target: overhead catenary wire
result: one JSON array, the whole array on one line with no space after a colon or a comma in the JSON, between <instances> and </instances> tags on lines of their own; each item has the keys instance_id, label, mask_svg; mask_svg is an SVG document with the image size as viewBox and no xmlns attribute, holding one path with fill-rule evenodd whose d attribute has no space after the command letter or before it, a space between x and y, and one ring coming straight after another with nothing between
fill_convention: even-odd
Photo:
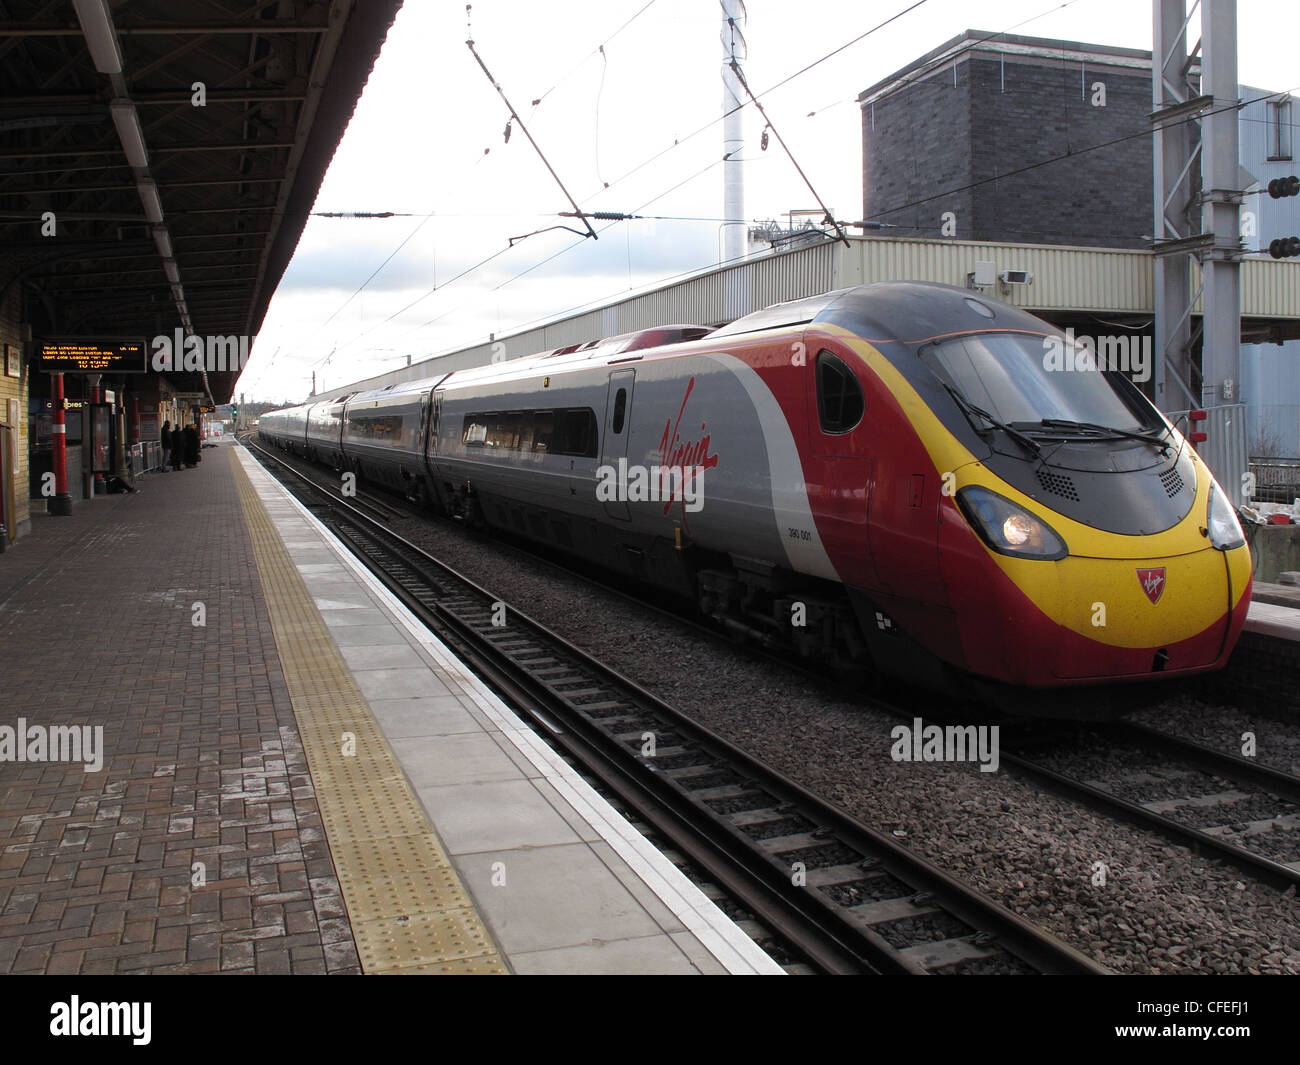
<instances>
[{"instance_id":1,"label":"overhead catenary wire","mask_svg":"<svg viewBox=\"0 0 1300 1065\"><path fill-rule=\"evenodd\" d=\"M839 222L835 221L832 214L825 204L771 120L763 106L750 88L738 62L733 58L729 65L738 81L762 116L768 129L772 132L824 213L824 221L834 226L840 240L848 247L849 241Z\"/></svg>"},{"instance_id":2,"label":"overhead catenary wire","mask_svg":"<svg viewBox=\"0 0 1300 1065\"><path fill-rule=\"evenodd\" d=\"M916 0L912 4L860 34L849 41L783 79L757 95L761 97L788 83L795 78L803 74L888 25L925 3L927 0ZM448 280L440 286L436 286L380 322L345 342L341 347L348 347L375 329L380 327L424 300L437 291L470 274L486 265L510 249L511 245L501 248ZM674 144L641 163L612 182L607 183L602 181L603 189L607 189L630 177L674 148L698 135L711 127L727 116L723 115L712 120L690 134L686 137L674 141ZM517 120L518 115L489 71L474 47L474 43L471 34L467 42L471 52L489 80L497 90L511 112L511 121ZM539 155L569 200L574 212L571 217L582 218L583 213L555 174L520 119L520 126L533 144ZM652 6L655 0L650 0L599 46L585 58L589 59L592 55L600 54L601 48L630 25L637 18ZM598 234L583 217L584 222L590 232L590 236L594 238ZM552 86L553 87L533 102L535 106L557 86ZM556 256L552 255L540 261L536 266L542 265L553 260ZM472 5L466 5L467 19L467 24ZM422 328L439 319L435 318L416 329ZM686 181L674 186L669 192L681 187ZM717 160L705 169L711 169L713 165L724 160ZM685 181L693 180L697 175L693 175ZM575 244L556 254L562 254ZM331 358L335 352L331 352L326 358ZM720 221L729 222L734 220L727 219ZM482 161L482 155L477 161Z\"/></svg>"},{"instance_id":3,"label":"overhead catenary wire","mask_svg":"<svg viewBox=\"0 0 1300 1065\"><path fill-rule=\"evenodd\" d=\"M584 243L586 238L568 245L520 271L494 287L491 291L498 291L531 272L544 266ZM685 185L695 180L722 163L724 159L717 159L682 181L642 204L636 211L641 210ZM460 308L453 308L403 333L399 340L423 329L447 317ZM608 226L602 227L601 232L605 232L622 218L611 222ZM481 263L469 269L475 269L485 264ZM633 211L628 217L637 217ZM715 221L710 218L702 221ZM653 216L645 216L648 220Z\"/></svg>"},{"instance_id":4,"label":"overhead catenary wire","mask_svg":"<svg viewBox=\"0 0 1300 1065\"><path fill-rule=\"evenodd\" d=\"M853 45L864 39L924 4L927 0L915 0L915 2L816 60L806 65L785 78L759 93L755 94L750 91L750 95L756 104L758 99L781 87ZM672 145L622 175L613 182L609 183L602 183L605 189L609 188L631 176L674 148L700 134L725 118L726 114L713 119L685 137L674 141ZM341 347L348 347L374 330L385 324L433 294L438 289L431 289L424 294L375 325L345 342ZM494 291L498 290L555 259L580 245L583 241L579 241L564 248L532 265L501 284L495 287ZM511 112L513 121L518 117L516 112L476 51L471 37L467 44L487 77L497 90ZM499 249L491 255L467 268L459 274L445 282L442 288L486 265L510 249L513 245L506 247ZM592 228L583 213L556 176L557 182L568 197L574 213L570 216L580 218L588 228L591 237L597 237L596 231ZM646 203L652 203L699 176L728 157L725 156L712 162L701 171L674 186L666 192ZM424 328L447 316L444 314L431 319L409 332L414 332ZM535 148L554 178L555 174L534 142ZM531 137L521 121L520 125L532 143ZM466 5L467 15L470 10L470 5ZM830 219L830 212L826 210L826 215ZM1068 0L1069 3L1076 0ZM738 107L744 107L743 103ZM447 314L453 313L449 310ZM842 228L840 232L842 237Z\"/></svg>"},{"instance_id":5,"label":"overhead catenary wire","mask_svg":"<svg viewBox=\"0 0 1300 1065\"><path fill-rule=\"evenodd\" d=\"M1034 169L1038 167L1045 166L1069 158L1073 155L1077 155L1084 151L1096 150L1118 142L1141 136L1150 136L1150 130L1143 130L1127 137L1117 138L1114 140L1074 151L1065 155L1057 156L1047 159L1042 160L1006 174L1001 174L977 181L962 187L962 189L949 190L944 193L939 193L913 201L913 204L903 205L903 207L893 209L894 210L900 210L904 207L911 206L920 203L928 202L935 199L943 196L952 194L952 192L961 191L968 188L972 188L989 182L998 180L1004 177L1008 177ZM513 278L507 280L495 287L498 289L509 284L514 280L523 275L553 260L560 255L564 254L569 250L580 245L583 241L569 245L565 248L560 250L552 255L547 257L540 262L535 264ZM497 258L497 257L508 249L502 248L496 252L458 274L447 282L442 287L471 273L475 270ZM799 74L812 68L817 63L812 63L779 82L774 85L759 95L764 95L787 83ZM390 321L435 291L436 288L431 290L423 296L387 318L385 322ZM1241 104L1234 104L1230 106L1237 107L1247 106L1246 104L1258 102L1259 100L1266 99L1281 95L1281 93L1274 93L1264 96L1255 98L1254 100L1246 101ZM589 217L597 217L595 213L591 212L583 212L575 206L575 212L569 217L581 218L585 219ZM975 47L983 41L991 40L1000 34L992 34L982 38L978 41L972 42L961 51L965 51ZM825 59L842 51L848 45L843 45L816 62L820 62ZM637 167L620 177L615 182L624 180L647 163ZM913 10L921 4L917 3L897 14L894 18L899 17L909 11ZM1056 5L1052 10L1059 10L1060 8L1068 6L1077 0L1068 0L1068 3ZM701 132L716 123L720 119L714 119L695 133ZM417 329L423 328L427 325L439 319L435 318L421 326L417 327ZM868 34L864 34L854 39L853 43L872 32L868 30ZM1027 19L1015 25L1020 26L1034 19ZM684 139L675 142L673 147L683 143ZM1044 12L1032 18L1037 18L1051 12ZM663 216L665 220L673 218L675 216ZM947 60L953 57L951 52L946 58ZM359 338L353 338L353 340L348 342L349 345ZM1000 32L1005 34L1009 30L1004 30ZM605 232L604 227L599 232ZM893 213L892 212L882 212L885 214ZM569 215L568 211L562 214ZM1228 108L1223 108L1219 110L1225 110ZM722 221L733 221L728 219ZM589 238L584 237L584 241ZM697 135L694 133L689 136ZM671 150L671 147L665 150ZM371 332L368 329L366 333ZM883 22L881 25L887 24ZM572 199L569 200L572 204Z\"/></svg>"},{"instance_id":6,"label":"overhead catenary wire","mask_svg":"<svg viewBox=\"0 0 1300 1065\"><path fill-rule=\"evenodd\" d=\"M863 40L924 4L928 0L916 0L912 4L810 63L756 94L757 98L761 99L855 44ZM672 151L710 129L747 104L742 103L712 119L683 137L677 138L672 143L646 159L605 186L611 188L637 173Z\"/></svg>"},{"instance_id":7,"label":"overhead catenary wire","mask_svg":"<svg viewBox=\"0 0 1300 1065\"><path fill-rule=\"evenodd\" d=\"M512 249L516 245L508 244L468 267L439 286L435 286L384 319L336 347L336 351L348 347L444 288L481 268ZM724 161L720 157L692 175L642 204L634 210L639 211L695 180ZM541 260L495 287L494 292L546 264L575 247L585 243L587 238L584 234L582 239L565 247ZM410 329L401 336L399 340L432 324L453 313L454 309ZM601 232L608 230L615 222L611 221L610 226L602 227ZM583 218L584 224L591 225Z\"/></svg>"},{"instance_id":8,"label":"overhead catenary wire","mask_svg":"<svg viewBox=\"0 0 1300 1065\"><path fill-rule=\"evenodd\" d=\"M571 74L590 58L598 54L605 60L601 76L601 89L603 87L607 64L604 48L653 5L658 0L649 0L602 42L539 97L531 101L534 109ZM414 212L374 211L325 212L311 212L315 217L344 218L366 218L421 217ZM380 265L321 325L328 325L369 283L423 226L423 221ZM481 215L449 214L442 212L441 217L496 217L505 215ZM536 235L552 227L521 236L508 238L510 244L516 243L525 236ZM596 124L596 136L599 141L599 97L598 93ZM561 216L578 217L578 213L560 212ZM487 155L486 151L476 159L475 166ZM424 216L425 220L440 213L431 212ZM665 217L658 220L672 220Z\"/></svg>"},{"instance_id":9,"label":"overhead catenary wire","mask_svg":"<svg viewBox=\"0 0 1300 1065\"><path fill-rule=\"evenodd\" d=\"M363 291L367 288L374 279L416 235L431 218L439 216L434 212L430 212L422 216L422 221L402 241L330 316L318 325L304 344L314 340L325 327ZM386 212L384 216L403 217L421 217L415 213L393 212ZM333 351L311 364L312 368L318 367L332 357ZM479 155L468 170L473 171L484 159L486 155ZM352 216L354 212L342 212L346 216ZM437 288L435 262L435 289ZM450 217L444 214L443 218Z\"/></svg>"},{"instance_id":10,"label":"overhead catenary wire","mask_svg":"<svg viewBox=\"0 0 1300 1065\"><path fill-rule=\"evenodd\" d=\"M597 54L603 55L603 48L609 44L652 6L658 0L649 0L639 10L630 17L617 29L567 71L549 88L539 96L532 100L531 106L534 111L547 97L576 71Z\"/></svg>"},{"instance_id":11,"label":"overhead catenary wire","mask_svg":"<svg viewBox=\"0 0 1300 1065\"><path fill-rule=\"evenodd\" d=\"M476 48L473 39L468 39L466 44L483 72L508 108L513 122L517 122L520 128L575 211L579 210L578 205L561 180L499 84L492 75ZM592 239L598 239L595 230L586 223L588 234Z\"/></svg>"}]
</instances>

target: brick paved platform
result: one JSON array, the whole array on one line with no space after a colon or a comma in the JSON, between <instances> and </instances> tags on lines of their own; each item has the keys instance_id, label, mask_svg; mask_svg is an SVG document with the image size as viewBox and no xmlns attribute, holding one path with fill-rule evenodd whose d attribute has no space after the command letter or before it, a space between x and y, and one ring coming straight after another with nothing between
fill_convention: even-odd
<instances>
[{"instance_id":1,"label":"brick paved platform","mask_svg":"<svg viewBox=\"0 0 1300 1065\"><path fill-rule=\"evenodd\" d=\"M61 520L38 514L33 534L0 559L0 970L19 973L231 972L604 972L781 972L779 967L504 705L239 447L209 449L200 468L152 476L135 495L100 498ZM85 746L49 759L25 738L67 729Z\"/></svg>"},{"instance_id":2,"label":"brick paved platform","mask_svg":"<svg viewBox=\"0 0 1300 1065\"><path fill-rule=\"evenodd\" d=\"M214 972L359 972L359 963L291 707L226 447L206 450L199 468L146 477L137 494L106 497L79 505L69 519L33 514L33 531L0 557L0 726L103 726L103 769L88 773L80 763L0 762L0 970L17 973ZM195 603L206 611L205 626L195 626Z\"/></svg>"}]
</instances>

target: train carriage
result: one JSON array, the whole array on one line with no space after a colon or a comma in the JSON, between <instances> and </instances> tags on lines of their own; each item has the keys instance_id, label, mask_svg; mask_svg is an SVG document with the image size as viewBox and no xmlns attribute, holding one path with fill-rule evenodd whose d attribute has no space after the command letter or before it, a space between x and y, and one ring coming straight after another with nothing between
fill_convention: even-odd
<instances>
[{"instance_id":1,"label":"train carriage","mask_svg":"<svg viewBox=\"0 0 1300 1065\"><path fill-rule=\"evenodd\" d=\"M1250 598L1250 558L1235 514L1204 463L1169 422L1118 371L1057 369L1045 353L1069 341L1057 329L1022 311L964 290L923 283L883 282L778 305L713 331L676 325L358 395L343 403L342 460L368 477L427 500L455 517L543 542L688 597L730 629L844 667L867 667L968 692L976 684L1002 702L1007 692L1073 688L1194 673L1223 666L1239 635ZM301 415L291 411L266 434L293 448Z\"/></svg>"},{"instance_id":2,"label":"train carriage","mask_svg":"<svg viewBox=\"0 0 1300 1065\"><path fill-rule=\"evenodd\" d=\"M343 417L342 440L345 466L363 479L380 483L391 489L422 500L428 478L424 452L431 411L431 394L438 381L422 380L355 394L348 399Z\"/></svg>"},{"instance_id":3,"label":"train carriage","mask_svg":"<svg viewBox=\"0 0 1300 1065\"><path fill-rule=\"evenodd\" d=\"M312 405L308 408L305 433L305 445L308 457L314 461L327 465L337 470L345 467L345 455L342 440L346 405L352 394L350 394Z\"/></svg>"}]
</instances>

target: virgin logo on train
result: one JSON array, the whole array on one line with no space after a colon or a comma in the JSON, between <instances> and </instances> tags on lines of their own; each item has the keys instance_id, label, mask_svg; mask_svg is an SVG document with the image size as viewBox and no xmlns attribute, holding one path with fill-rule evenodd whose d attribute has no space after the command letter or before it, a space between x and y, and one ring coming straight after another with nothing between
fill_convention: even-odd
<instances>
[{"instance_id":1,"label":"virgin logo on train","mask_svg":"<svg viewBox=\"0 0 1300 1065\"><path fill-rule=\"evenodd\" d=\"M667 419L659 447L661 458L661 469L681 469L682 489L697 474L718 466L718 455L710 452L710 435L707 431L707 422L701 422L700 430L703 435L698 439L681 439L680 428L686 405L695 385L695 376L689 379L675 422ZM675 489L660 497L664 499L663 514L668 515L674 502L680 497Z\"/></svg>"},{"instance_id":2,"label":"virgin logo on train","mask_svg":"<svg viewBox=\"0 0 1300 1065\"><path fill-rule=\"evenodd\" d=\"M1143 569L1136 570L1137 576L1144 592L1152 604L1156 604L1162 596L1165 586L1165 578L1166 570L1163 566L1159 568Z\"/></svg>"}]
</instances>

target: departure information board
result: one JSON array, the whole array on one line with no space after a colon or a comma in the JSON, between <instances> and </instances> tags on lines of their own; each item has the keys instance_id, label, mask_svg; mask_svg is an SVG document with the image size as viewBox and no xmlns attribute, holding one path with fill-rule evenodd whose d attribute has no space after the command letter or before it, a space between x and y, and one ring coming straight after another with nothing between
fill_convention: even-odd
<instances>
[{"instance_id":1,"label":"departure information board","mask_svg":"<svg viewBox=\"0 0 1300 1065\"><path fill-rule=\"evenodd\" d=\"M37 341L34 346L35 368L48 373L148 373L146 342L140 339L60 338Z\"/></svg>"}]
</instances>

